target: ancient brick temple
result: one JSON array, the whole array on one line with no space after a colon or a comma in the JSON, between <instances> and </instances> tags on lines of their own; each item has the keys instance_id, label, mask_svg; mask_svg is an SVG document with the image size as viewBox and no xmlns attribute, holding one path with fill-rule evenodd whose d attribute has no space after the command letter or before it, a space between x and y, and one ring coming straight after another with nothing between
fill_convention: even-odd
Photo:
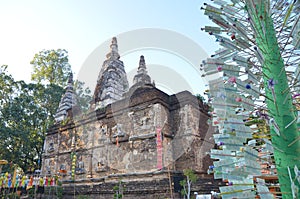
<instances>
[{"instance_id":1,"label":"ancient brick temple","mask_svg":"<svg viewBox=\"0 0 300 199\"><path fill-rule=\"evenodd\" d=\"M140 57L138 71L134 78L133 85L129 87L123 62L119 58L117 39L113 38L107 58L103 64L98 78L89 112L81 115L77 105L76 96L73 90L73 81L71 76L65 94L62 98L56 114L56 125L49 129L46 136L42 168L42 175L48 175L59 174L63 183L65 198L72 197L74 193L79 194L88 194L92 198L113 198L116 186L122 190L123 198L181 198L179 182L182 178L182 170L189 168L193 169L199 177L197 183L191 188L199 193L209 193L217 187L217 182L210 176L206 174L207 168L212 162L206 153L215 145L209 141L212 135L212 131L207 124L208 116L208 107L189 92L183 91L174 95L169 95L156 88L149 75L148 76L144 56ZM71 179L72 167L72 159L71 154L76 154L75 179Z\"/></svg>"}]
</instances>

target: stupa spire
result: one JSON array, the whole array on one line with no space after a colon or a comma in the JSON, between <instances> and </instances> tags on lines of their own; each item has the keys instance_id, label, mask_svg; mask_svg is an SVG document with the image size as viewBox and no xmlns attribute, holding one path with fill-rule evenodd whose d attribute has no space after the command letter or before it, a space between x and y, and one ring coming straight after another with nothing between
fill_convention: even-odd
<instances>
[{"instance_id":1,"label":"stupa spire","mask_svg":"<svg viewBox=\"0 0 300 199\"><path fill-rule=\"evenodd\" d=\"M141 54L140 58L138 70L141 71L139 70L145 69L146 71L146 66L144 56L142 55Z\"/></svg>"},{"instance_id":2,"label":"stupa spire","mask_svg":"<svg viewBox=\"0 0 300 199\"><path fill-rule=\"evenodd\" d=\"M118 48L117 39L116 37L113 37L111 43L110 47L110 51L106 56L107 60L108 59L116 60L120 58L120 56L118 52Z\"/></svg>"},{"instance_id":3,"label":"stupa spire","mask_svg":"<svg viewBox=\"0 0 300 199\"><path fill-rule=\"evenodd\" d=\"M134 77L133 82L134 85L139 84L143 85L146 84L151 84L151 79L149 75L148 74L145 61L143 54L142 56L141 54L140 58L139 65L137 73Z\"/></svg>"},{"instance_id":4,"label":"stupa spire","mask_svg":"<svg viewBox=\"0 0 300 199\"><path fill-rule=\"evenodd\" d=\"M54 117L56 122L59 122L67 118L68 117L73 117L74 113L76 114L80 112L80 110L79 106L77 102L77 97L74 91L73 83L74 84L73 78L73 74L71 73L70 72L69 76L65 94L63 95L59 104L59 106L56 113Z\"/></svg>"},{"instance_id":5,"label":"stupa spire","mask_svg":"<svg viewBox=\"0 0 300 199\"><path fill-rule=\"evenodd\" d=\"M110 52L106 56L107 59L104 61L100 72L98 78L96 87L94 93L93 102L95 106L91 107L98 108L104 107L107 105L123 98L123 94L128 91L129 84L128 83L127 76L125 71L123 62L119 59L120 57L118 50L118 46L116 37L113 37L110 47Z\"/></svg>"}]
</instances>

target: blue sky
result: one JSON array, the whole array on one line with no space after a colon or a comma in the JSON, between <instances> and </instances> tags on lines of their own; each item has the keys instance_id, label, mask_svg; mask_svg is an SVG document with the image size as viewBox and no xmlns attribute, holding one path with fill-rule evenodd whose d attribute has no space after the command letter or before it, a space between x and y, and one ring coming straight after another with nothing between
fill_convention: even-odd
<instances>
[{"instance_id":1,"label":"blue sky","mask_svg":"<svg viewBox=\"0 0 300 199\"><path fill-rule=\"evenodd\" d=\"M172 31L188 38L204 49L207 54L212 54L217 48L214 38L203 32L199 29L210 23L207 18L200 9L204 1L200 0L191 0L187 1L177 0L105 0L28 0L24 1L20 0L0 0L0 22L1 26L0 37L0 64L7 64L9 71L15 79L29 81L32 68L29 63L35 54L43 49L53 49L62 48L68 50L69 54L69 61L75 74L80 75L80 70L91 53L105 42L114 36L118 36L130 31L148 28L160 29ZM195 75L192 69L189 73L187 69L193 66L168 52L164 52L156 49L132 49L132 52L127 52L123 55L121 54L127 72L129 72L138 66L139 55L144 53L147 65L161 65L173 68L182 78L186 80L194 93L198 93L203 89L200 85L201 81L196 82L199 75ZM118 40L119 46L120 50L124 41ZM102 63L95 63L100 71ZM99 58L105 58L105 54L99 54ZM162 86L171 87L173 85L160 85ZM144 39L147 40L147 34Z\"/></svg>"}]
</instances>

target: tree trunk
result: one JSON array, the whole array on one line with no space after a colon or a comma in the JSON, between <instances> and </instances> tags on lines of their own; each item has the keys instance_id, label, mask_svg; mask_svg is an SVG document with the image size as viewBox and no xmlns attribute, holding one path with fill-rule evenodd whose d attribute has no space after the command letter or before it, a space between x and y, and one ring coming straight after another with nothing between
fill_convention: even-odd
<instances>
[{"instance_id":1,"label":"tree trunk","mask_svg":"<svg viewBox=\"0 0 300 199\"><path fill-rule=\"evenodd\" d=\"M188 174L187 177L187 182L188 190L187 195L187 199L190 199L190 195L191 185L191 179L190 181Z\"/></svg>"}]
</instances>

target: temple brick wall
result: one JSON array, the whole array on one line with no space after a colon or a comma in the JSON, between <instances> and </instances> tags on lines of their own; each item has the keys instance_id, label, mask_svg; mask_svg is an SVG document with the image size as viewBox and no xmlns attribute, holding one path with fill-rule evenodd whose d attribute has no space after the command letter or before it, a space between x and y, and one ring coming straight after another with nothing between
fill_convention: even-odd
<instances>
[{"instance_id":1,"label":"temple brick wall","mask_svg":"<svg viewBox=\"0 0 300 199\"><path fill-rule=\"evenodd\" d=\"M65 184L71 183L71 151L76 152L77 156L76 171L75 181L80 184L85 185L93 182L93 187L98 185L92 181L110 177L113 175L126 175L120 178L125 181L134 181L137 183L143 183L144 179L136 177L146 172L152 172L154 177L156 172L169 170L170 175L188 168L192 169L199 173L205 173L211 161L206 153L213 145L202 140L207 140L212 135L212 131L209 127L206 122L208 118L207 109L197 98L190 93L186 91L173 95L169 96L161 91L154 87L137 89L130 97L114 103L105 108L93 111L86 115L80 120L54 126L47 134L45 144L46 150L45 150L42 173L52 175L58 173ZM158 169L157 132L158 127L161 129L162 139L162 169ZM161 180L168 180L169 176L165 173ZM214 181L210 176L206 176L210 181ZM133 174L130 178L125 174ZM60 172L65 169L66 173ZM119 180L115 179L115 183ZM163 192L162 188L158 188Z\"/></svg>"},{"instance_id":2,"label":"temple brick wall","mask_svg":"<svg viewBox=\"0 0 300 199\"><path fill-rule=\"evenodd\" d=\"M201 162L203 155L201 149L203 142L201 139L206 136L208 129L206 122L208 115L204 112L206 107L192 95L187 91L174 95L170 96L153 87L140 89L128 99L118 101L103 109L91 112L84 117L84 119L58 126L54 126L47 134L45 145L44 163L41 171L45 174L54 174L62 170L70 171L71 167L71 151L77 152L77 168L82 167L83 170L78 172L77 178L81 179L91 175L94 177L100 177L107 174L104 173L110 171L124 172L153 171L157 170L157 128L161 129L162 139L162 163L163 167L170 167L176 169L182 170L182 165L184 161L192 169L203 172L207 169ZM199 122L200 117L203 121Z\"/></svg>"}]
</instances>

